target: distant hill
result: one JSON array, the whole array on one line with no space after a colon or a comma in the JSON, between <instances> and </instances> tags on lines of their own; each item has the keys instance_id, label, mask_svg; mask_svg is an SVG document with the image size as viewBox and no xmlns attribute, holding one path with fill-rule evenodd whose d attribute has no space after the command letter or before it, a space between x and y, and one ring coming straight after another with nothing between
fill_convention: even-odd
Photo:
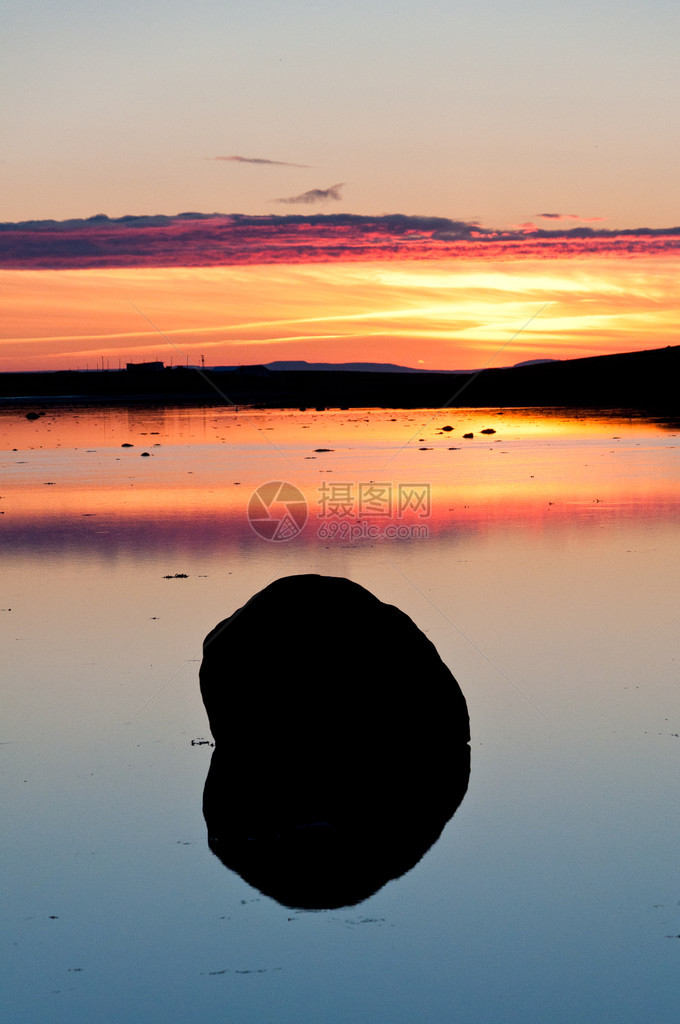
<instances>
[{"instance_id":1,"label":"distant hill","mask_svg":"<svg viewBox=\"0 0 680 1024\"><path fill-rule=\"evenodd\" d=\"M17 402L59 401L189 403L252 405L265 408L323 408L378 407L387 408L526 407L560 407L598 409L629 409L680 417L680 345L667 348L567 360L533 361L519 366L453 373L420 371L399 368L398 372L381 367L375 370L327 368L275 369L262 365L206 370L188 367L137 367L134 371L114 370L0 374L0 398Z\"/></svg>"},{"instance_id":2,"label":"distant hill","mask_svg":"<svg viewBox=\"0 0 680 1024\"><path fill-rule=\"evenodd\" d=\"M390 363L360 362L333 363L319 362L309 362L305 360L280 360L262 364L265 368L274 372L290 371L329 372L353 372L426 373L465 373L470 371L444 370L433 370L422 368L412 368ZM211 368L217 372L233 372L241 368L237 366L216 366Z\"/></svg>"},{"instance_id":3,"label":"distant hill","mask_svg":"<svg viewBox=\"0 0 680 1024\"><path fill-rule=\"evenodd\" d=\"M550 358L538 358L536 359L526 360L514 364L513 363L514 367L519 367L528 366L546 363L560 361Z\"/></svg>"},{"instance_id":4,"label":"distant hill","mask_svg":"<svg viewBox=\"0 0 680 1024\"><path fill-rule=\"evenodd\" d=\"M443 374L465 374L481 372L477 369L469 370L436 370L420 367L413 368L391 363L361 362L328 363L324 362L309 362L305 360L279 360L260 365L264 368L274 372L290 371L331 372L407 373L414 374L436 373ZM513 364L518 367L558 361L550 358L539 358ZM214 366L209 368L216 372L234 372L242 369L242 366L232 365L230 366Z\"/></svg>"}]
</instances>

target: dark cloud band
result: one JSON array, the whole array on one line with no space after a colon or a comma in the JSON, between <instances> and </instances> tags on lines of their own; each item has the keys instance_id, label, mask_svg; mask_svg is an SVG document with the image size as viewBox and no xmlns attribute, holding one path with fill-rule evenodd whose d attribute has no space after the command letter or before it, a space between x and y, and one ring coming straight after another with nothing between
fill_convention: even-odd
<instances>
[{"instance_id":1,"label":"dark cloud band","mask_svg":"<svg viewBox=\"0 0 680 1024\"><path fill-rule=\"evenodd\" d=\"M91 218L60 221L32 221L0 224L0 266L9 269L54 269L112 267L175 267L414 259L536 259L594 255L680 255L680 227L624 229L619 230L579 226L570 228L493 230L474 222L394 214L374 217L344 213L326 214L315 213L259 216L185 213L174 216L127 216L113 219L101 214Z\"/></svg>"}]
</instances>

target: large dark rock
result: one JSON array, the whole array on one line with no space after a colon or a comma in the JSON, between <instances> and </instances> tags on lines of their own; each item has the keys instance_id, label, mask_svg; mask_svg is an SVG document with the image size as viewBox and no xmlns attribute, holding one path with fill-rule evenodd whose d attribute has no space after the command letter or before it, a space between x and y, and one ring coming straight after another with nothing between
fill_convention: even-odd
<instances>
[{"instance_id":1,"label":"large dark rock","mask_svg":"<svg viewBox=\"0 0 680 1024\"><path fill-rule=\"evenodd\" d=\"M303 575L280 579L263 590L206 636L200 676L201 690L216 744L203 798L210 848L245 879L288 906L329 907L356 903L411 867L434 842L464 796L469 778L469 721L465 698L433 645L402 611L383 603L359 585L342 578Z\"/></svg>"}]
</instances>

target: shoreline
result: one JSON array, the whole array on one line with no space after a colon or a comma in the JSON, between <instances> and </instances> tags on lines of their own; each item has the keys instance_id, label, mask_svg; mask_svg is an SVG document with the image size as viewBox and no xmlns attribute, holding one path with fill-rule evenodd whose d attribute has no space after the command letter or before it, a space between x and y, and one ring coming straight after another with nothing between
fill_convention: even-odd
<instances>
[{"instance_id":1,"label":"shoreline","mask_svg":"<svg viewBox=\"0 0 680 1024\"><path fill-rule=\"evenodd\" d=\"M0 408L31 404L197 404L263 408L345 409L354 408L520 408L625 409L670 416L680 416L680 399L676 382L680 376L680 345L665 348L462 373L393 372L342 370L272 370L258 365L219 370L156 366L122 370L56 371L0 373Z\"/></svg>"}]
</instances>

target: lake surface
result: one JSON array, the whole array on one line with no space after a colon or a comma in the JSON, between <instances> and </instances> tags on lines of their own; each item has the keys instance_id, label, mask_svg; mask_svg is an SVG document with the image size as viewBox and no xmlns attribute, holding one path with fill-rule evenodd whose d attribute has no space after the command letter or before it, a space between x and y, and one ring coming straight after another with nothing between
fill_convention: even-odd
<instances>
[{"instance_id":1,"label":"lake surface","mask_svg":"<svg viewBox=\"0 0 680 1024\"><path fill-rule=\"evenodd\" d=\"M648 419L516 410L267 412L227 409L26 408L0 410L0 538L3 657L0 751L3 804L2 1019L21 1024L219 1020L237 1024L338 1022L517 1024L672 1024L680 1012L679 733L680 432ZM348 577L408 614L435 645L464 692L470 713L472 766L467 794L441 836L417 865L356 906L311 912L278 904L224 866L208 849L201 797L213 747L197 681L204 635L277 577L306 572ZM299 663L316 676L322 700L325 669L349 649L343 635L320 664L306 664L302 621ZM370 742L359 712L338 761ZM394 679L395 691L418 692L419 678ZM237 723L257 739L258 721ZM291 732L290 746L304 745L306 736Z\"/></svg>"}]
</instances>

